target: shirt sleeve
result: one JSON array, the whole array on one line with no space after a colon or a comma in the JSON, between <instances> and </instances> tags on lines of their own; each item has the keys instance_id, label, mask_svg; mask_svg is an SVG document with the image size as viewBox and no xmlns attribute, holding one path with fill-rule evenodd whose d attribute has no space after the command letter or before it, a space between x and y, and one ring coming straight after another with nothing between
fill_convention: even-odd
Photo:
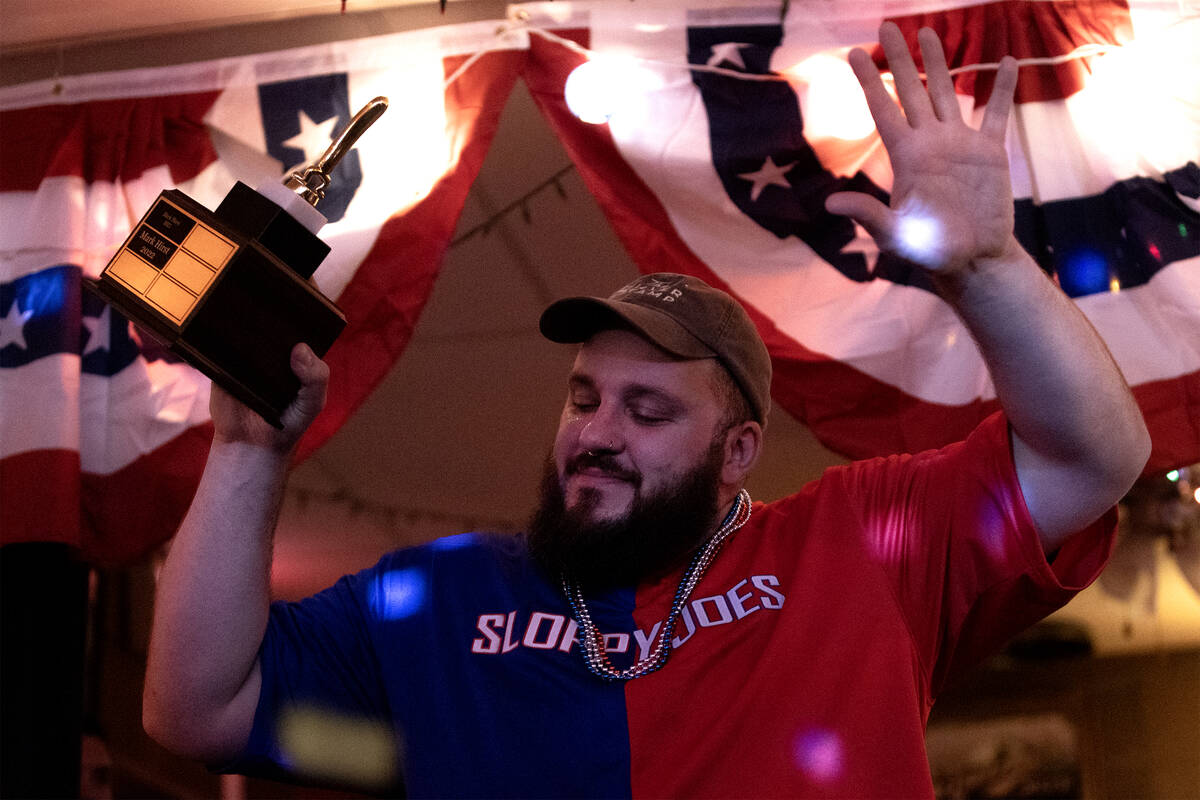
<instances>
[{"instance_id":1,"label":"shirt sleeve","mask_svg":"<svg viewBox=\"0 0 1200 800\"><path fill-rule=\"evenodd\" d=\"M938 694L946 682L1000 649L1010 638L1057 609L1096 578L1110 555L1116 530L1116 508L1112 508L1091 525L1069 537L1051 561L1047 559L1018 484L1007 420L998 412L988 418L964 441L936 451L864 462L850 467L847 490L859 499L858 512L868 558L883 570L909 629L925 673L930 700Z\"/></svg>"},{"instance_id":2,"label":"shirt sleeve","mask_svg":"<svg viewBox=\"0 0 1200 800\"><path fill-rule=\"evenodd\" d=\"M300 776L306 781L335 787L382 788L398 781L399 745L391 728L389 702L373 641L374 619L407 590L394 585L407 574L405 563L413 554L402 552L388 555L372 568L344 577L328 589L299 602L273 602L259 656L262 675L262 686L249 741L238 759L213 769L286 781Z\"/></svg>"}]
</instances>

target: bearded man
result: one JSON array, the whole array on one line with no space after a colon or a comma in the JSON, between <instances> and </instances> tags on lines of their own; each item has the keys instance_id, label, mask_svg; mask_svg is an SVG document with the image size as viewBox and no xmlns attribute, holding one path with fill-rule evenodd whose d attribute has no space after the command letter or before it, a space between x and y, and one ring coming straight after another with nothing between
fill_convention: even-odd
<instances>
[{"instance_id":1,"label":"bearded man","mask_svg":"<svg viewBox=\"0 0 1200 800\"><path fill-rule=\"evenodd\" d=\"M292 355L302 389L279 432L215 387L212 408L216 434L204 479L161 573L145 690L145 727L165 746L227 769L274 776L304 770L314 715L342 715L353 732L373 720L385 737L354 739L346 759L363 758L375 780L414 796L613 797L724 796L932 797L922 726L941 687L1096 578L1112 543L1116 503L1139 474L1149 453L1148 435L1128 388L1095 332L1015 241L1003 138L1017 73L1011 58L1002 64L979 131L964 125L938 40L928 29L919 35L928 77L927 91L895 25L879 31L904 112L892 102L866 52L850 56L894 166L892 208L864 195L834 194L828 210L853 216L886 249L916 260L970 329L990 367L1002 408L965 441L937 451L835 467L794 495L766 504L752 502L743 486L759 455L769 403L770 359L751 321L736 300L692 277L645 275L606 298L567 298L544 311L540 329L553 341L579 343L537 511L524 538L467 534L390 554L374 566L301 603L269 605L270 539L291 448L322 405L328 370L302 345ZM907 251L897 232L913 207L941 228L936 247Z\"/></svg>"}]
</instances>

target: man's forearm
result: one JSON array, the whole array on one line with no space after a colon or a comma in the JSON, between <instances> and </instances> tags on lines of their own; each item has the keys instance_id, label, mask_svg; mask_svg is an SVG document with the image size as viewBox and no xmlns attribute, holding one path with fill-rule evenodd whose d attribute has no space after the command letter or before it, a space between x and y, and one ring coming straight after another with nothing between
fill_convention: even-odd
<instances>
[{"instance_id":1,"label":"man's forearm","mask_svg":"<svg viewBox=\"0 0 1200 800\"><path fill-rule=\"evenodd\" d=\"M287 456L252 444L215 442L194 502L176 536L159 578L144 694L144 720L148 731L168 747L207 760L232 756L247 736L258 692L257 655L267 621L272 540L286 474Z\"/></svg>"},{"instance_id":2,"label":"man's forearm","mask_svg":"<svg viewBox=\"0 0 1200 800\"><path fill-rule=\"evenodd\" d=\"M1141 414L1125 381L1102 340L1078 307L1055 286L1014 239L1003 257L976 262L961 271L933 276L941 295L954 307L976 340L988 366L1000 401L1012 426L1019 475L1027 500L1049 546L1055 546L1062 537L1099 515L1128 489L1143 467L1149 451L1149 439ZM1059 494L1085 486L1096 498L1081 508L1060 502ZM1074 487L1067 486L1073 478L1088 482ZM1047 469L1062 475L1047 480Z\"/></svg>"}]
</instances>

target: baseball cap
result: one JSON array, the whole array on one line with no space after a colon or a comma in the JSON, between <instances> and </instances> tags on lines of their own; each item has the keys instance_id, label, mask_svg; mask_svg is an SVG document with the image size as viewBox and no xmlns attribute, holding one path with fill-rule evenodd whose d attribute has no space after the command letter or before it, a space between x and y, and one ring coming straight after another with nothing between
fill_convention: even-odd
<instances>
[{"instance_id":1,"label":"baseball cap","mask_svg":"<svg viewBox=\"0 0 1200 800\"><path fill-rule=\"evenodd\" d=\"M642 276L620 288L608 298L578 296L561 299L548 306L541 316L539 326L542 333L549 340L561 343L582 343L599 331L619 327L629 327L668 353L686 359L715 358L724 366L747 399L755 420L764 424L770 404L771 361L766 348L744 308L731 296L692 276L670 273L656 273Z\"/></svg>"}]
</instances>

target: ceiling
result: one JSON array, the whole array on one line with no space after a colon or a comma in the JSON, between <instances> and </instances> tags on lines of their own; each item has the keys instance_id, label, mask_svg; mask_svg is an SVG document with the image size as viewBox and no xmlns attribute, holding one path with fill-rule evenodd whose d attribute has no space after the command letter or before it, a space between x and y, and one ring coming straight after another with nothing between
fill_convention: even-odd
<instances>
[{"instance_id":1,"label":"ceiling","mask_svg":"<svg viewBox=\"0 0 1200 800\"><path fill-rule=\"evenodd\" d=\"M457 234L411 343L383 384L325 446L293 472L277 545L279 591L291 595L325 586L343 572L365 566L390 547L475 526L518 528L530 509L563 396L570 349L544 341L535 328L539 312L553 298L576 293L607 294L638 273L520 82L504 109L500 130L466 202ZM176 63L442 24L503 17L505 4L491 0L452 0L443 16L434 3L348 2L345 15L338 0L234 0L205 4L164 3L147 0L5 0L0 6L0 80L7 84L62 74ZM1200 600L1187 591L1164 557L1158 612L1148 616L1091 591L1074 605L1110 651L1200 644ZM804 426L776 408L770 420L766 451L749 488L756 499L771 499L792 491L841 459L818 444ZM464 234L490 220L489 233Z\"/></svg>"},{"instance_id":2,"label":"ceiling","mask_svg":"<svg viewBox=\"0 0 1200 800\"><path fill-rule=\"evenodd\" d=\"M80 2L76 0L5 0L0 16L4 23L0 33L0 49L33 48L109 40L127 39L132 35L143 36L262 22L294 21L299 18L386 9L404 6L435 5L427 0L277 0L222 0L206 3L163 2L159 0L102 0L98 2Z\"/></svg>"}]
</instances>

